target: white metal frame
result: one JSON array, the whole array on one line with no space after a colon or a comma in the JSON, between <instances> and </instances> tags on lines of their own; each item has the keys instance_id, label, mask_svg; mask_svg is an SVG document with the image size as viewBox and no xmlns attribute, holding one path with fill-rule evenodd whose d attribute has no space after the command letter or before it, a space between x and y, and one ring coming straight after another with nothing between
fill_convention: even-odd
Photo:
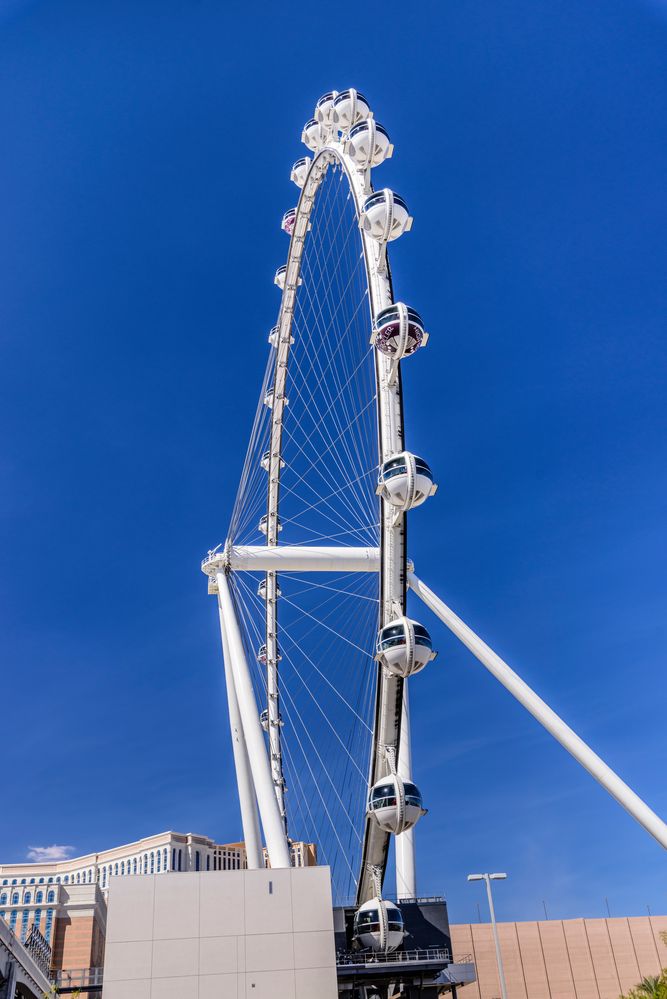
<instances>
[{"instance_id":1,"label":"white metal frame","mask_svg":"<svg viewBox=\"0 0 667 999\"><path fill-rule=\"evenodd\" d=\"M266 546L235 546L228 542L223 551L210 552L201 567L209 578L209 592L218 594L232 740L249 867L262 865L256 804L259 811L272 867L290 866L281 746L278 671L278 572L378 572L380 607L378 628L405 614L407 584L539 722L667 849L667 826L523 681L430 590L410 571L406 559L405 514L380 496L380 547L278 546L280 496L285 391L292 339L292 326L302 258L317 192L331 164L339 163L347 177L358 219L364 199L371 193L370 168L358 168L345 150L344 136L339 142L332 134L312 158L297 206L287 263L278 323L269 340L275 351L272 388L266 400L271 412L270 448L267 463ZM404 680L379 667L368 787L390 773L389 760L395 760L398 774L405 780L412 780L408 691ZM266 748L227 574L240 571L264 572L269 752ZM379 437L378 466L405 450L400 363L374 349ZM357 895L358 904L374 896L386 867L390 836L367 814ZM394 302L386 246L361 230L369 293L370 319ZM398 897L417 896L413 829L395 837Z\"/></svg>"}]
</instances>

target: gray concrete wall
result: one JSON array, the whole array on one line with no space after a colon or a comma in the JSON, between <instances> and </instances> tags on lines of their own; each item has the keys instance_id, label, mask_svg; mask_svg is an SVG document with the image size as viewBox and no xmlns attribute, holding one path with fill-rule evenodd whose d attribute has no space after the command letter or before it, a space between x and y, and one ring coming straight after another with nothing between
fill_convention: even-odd
<instances>
[{"instance_id":1,"label":"gray concrete wall","mask_svg":"<svg viewBox=\"0 0 667 999\"><path fill-rule=\"evenodd\" d=\"M112 879L109 896L103 999L309 999L336 999L337 993L330 874L327 867L300 869L185 873Z\"/></svg>"}]
</instances>

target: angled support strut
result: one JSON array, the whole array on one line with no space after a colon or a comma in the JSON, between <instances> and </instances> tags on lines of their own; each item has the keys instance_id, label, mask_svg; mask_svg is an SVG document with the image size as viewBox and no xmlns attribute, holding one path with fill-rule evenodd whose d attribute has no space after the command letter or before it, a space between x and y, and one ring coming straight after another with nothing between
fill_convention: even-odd
<instances>
[{"instance_id":1,"label":"angled support strut","mask_svg":"<svg viewBox=\"0 0 667 999\"><path fill-rule=\"evenodd\" d=\"M408 573L408 585L450 630L500 682L554 737L663 847L667 849L667 825L631 789L522 679L413 573Z\"/></svg>"},{"instance_id":2,"label":"angled support strut","mask_svg":"<svg viewBox=\"0 0 667 999\"><path fill-rule=\"evenodd\" d=\"M275 794L262 730L258 714L249 670L245 655L240 631L226 573L220 570L216 575L219 598L220 620L230 657L234 685L253 782L270 862L272 868L290 868L290 857L285 830Z\"/></svg>"}]
</instances>

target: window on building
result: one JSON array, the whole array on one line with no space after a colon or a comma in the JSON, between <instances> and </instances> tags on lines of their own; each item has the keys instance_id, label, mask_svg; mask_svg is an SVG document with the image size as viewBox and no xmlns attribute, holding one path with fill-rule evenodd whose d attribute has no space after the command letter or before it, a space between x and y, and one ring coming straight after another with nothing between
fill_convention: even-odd
<instances>
[{"instance_id":1,"label":"window on building","mask_svg":"<svg viewBox=\"0 0 667 999\"><path fill-rule=\"evenodd\" d=\"M52 876L48 878L48 884L52 884L54 882L54 878Z\"/></svg>"},{"instance_id":2,"label":"window on building","mask_svg":"<svg viewBox=\"0 0 667 999\"><path fill-rule=\"evenodd\" d=\"M12 905L18 905L19 903L19 893L15 891L12 895Z\"/></svg>"},{"instance_id":3,"label":"window on building","mask_svg":"<svg viewBox=\"0 0 667 999\"><path fill-rule=\"evenodd\" d=\"M196 871L200 871L200 852L196 850L195 855L195 869Z\"/></svg>"},{"instance_id":4,"label":"window on building","mask_svg":"<svg viewBox=\"0 0 667 999\"><path fill-rule=\"evenodd\" d=\"M0 905L6 905L7 903L7 894L8 893L4 892L0 895Z\"/></svg>"},{"instance_id":5,"label":"window on building","mask_svg":"<svg viewBox=\"0 0 667 999\"><path fill-rule=\"evenodd\" d=\"M178 870L181 871L182 869L182 850L183 849L179 848L178 853Z\"/></svg>"},{"instance_id":6,"label":"window on building","mask_svg":"<svg viewBox=\"0 0 667 999\"><path fill-rule=\"evenodd\" d=\"M40 925L41 921L42 913L41 909L37 908L39 909L35 909L34 914L33 925L37 928L38 932L40 929Z\"/></svg>"},{"instance_id":7,"label":"window on building","mask_svg":"<svg viewBox=\"0 0 667 999\"><path fill-rule=\"evenodd\" d=\"M10 926L12 930L15 930L17 922L18 912L17 910L12 910L10 918Z\"/></svg>"},{"instance_id":8,"label":"window on building","mask_svg":"<svg viewBox=\"0 0 667 999\"><path fill-rule=\"evenodd\" d=\"M77 872L76 877L76 883L79 884L80 882L80 872Z\"/></svg>"},{"instance_id":9,"label":"window on building","mask_svg":"<svg viewBox=\"0 0 667 999\"><path fill-rule=\"evenodd\" d=\"M24 877L21 881L21 885L25 885L27 883L25 878Z\"/></svg>"},{"instance_id":10,"label":"window on building","mask_svg":"<svg viewBox=\"0 0 667 999\"><path fill-rule=\"evenodd\" d=\"M6 921L6 912L0 910L0 919L2 919Z\"/></svg>"},{"instance_id":11,"label":"window on building","mask_svg":"<svg viewBox=\"0 0 667 999\"><path fill-rule=\"evenodd\" d=\"M12 885L16 885L18 883L16 878L15 877L12 881Z\"/></svg>"},{"instance_id":12,"label":"window on building","mask_svg":"<svg viewBox=\"0 0 667 999\"><path fill-rule=\"evenodd\" d=\"M30 879L30 884L36 884L35 879L34 877Z\"/></svg>"},{"instance_id":13,"label":"window on building","mask_svg":"<svg viewBox=\"0 0 667 999\"><path fill-rule=\"evenodd\" d=\"M92 883L93 870L91 869L89 869L88 874L88 883Z\"/></svg>"},{"instance_id":14,"label":"window on building","mask_svg":"<svg viewBox=\"0 0 667 999\"><path fill-rule=\"evenodd\" d=\"M153 850L150 854L150 872L151 874L155 873L155 854Z\"/></svg>"},{"instance_id":15,"label":"window on building","mask_svg":"<svg viewBox=\"0 0 667 999\"><path fill-rule=\"evenodd\" d=\"M162 872L161 871L161 851L158 850L156 856L156 868L158 873Z\"/></svg>"},{"instance_id":16,"label":"window on building","mask_svg":"<svg viewBox=\"0 0 667 999\"><path fill-rule=\"evenodd\" d=\"M51 943L50 942L52 926L54 910L52 909L48 909L47 912L44 936L47 942Z\"/></svg>"},{"instance_id":17,"label":"window on building","mask_svg":"<svg viewBox=\"0 0 667 999\"><path fill-rule=\"evenodd\" d=\"M148 856L146 853L143 858L143 872L145 875L148 871Z\"/></svg>"},{"instance_id":18,"label":"window on building","mask_svg":"<svg viewBox=\"0 0 667 999\"><path fill-rule=\"evenodd\" d=\"M67 884L69 883L69 875L65 875L64 878L64 883Z\"/></svg>"},{"instance_id":19,"label":"window on building","mask_svg":"<svg viewBox=\"0 0 667 999\"><path fill-rule=\"evenodd\" d=\"M210 869L210 855L207 855L206 862L206 870L209 871Z\"/></svg>"},{"instance_id":20,"label":"window on building","mask_svg":"<svg viewBox=\"0 0 667 999\"><path fill-rule=\"evenodd\" d=\"M137 858L135 857L133 861L133 874L137 875Z\"/></svg>"},{"instance_id":21,"label":"window on building","mask_svg":"<svg viewBox=\"0 0 667 999\"><path fill-rule=\"evenodd\" d=\"M4 887L5 886L9 884L7 883L9 883L7 878L5 878L2 883Z\"/></svg>"},{"instance_id":22,"label":"window on building","mask_svg":"<svg viewBox=\"0 0 667 999\"><path fill-rule=\"evenodd\" d=\"M25 909L22 914L20 939L22 943L26 941L28 926L29 910Z\"/></svg>"},{"instance_id":23,"label":"window on building","mask_svg":"<svg viewBox=\"0 0 667 999\"><path fill-rule=\"evenodd\" d=\"M35 903L40 905L43 901L43 892L41 891L37 891L35 897Z\"/></svg>"},{"instance_id":24,"label":"window on building","mask_svg":"<svg viewBox=\"0 0 667 999\"><path fill-rule=\"evenodd\" d=\"M101 881L102 888L106 887L107 872L107 868L103 866L102 873L102 883Z\"/></svg>"},{"instance_id":25,"label":"window on building","mask_svg":"<svg viewBox=\"0 0 667 999\"><path fill-rule=\"evenodd\" d=\"M164 848L163 853L163 863L164 871L167 871L168 867L168 852L167 848Z\"/></svg>"},{"instance_id":26,"label":"window on building","mask_svg":"<svg viewBox=\"0 0 667 999\"><path fill-rule=\"evenodd\" d=\"M44 877L40 877L42 878L39 878L39 884L44 884L45 882L45 881Z\"/></svg>"},{"instance_id":27,"label":"window on building","mask_svg":"<svg viewBox=\"0 0 667 999\"><path fill-rule=\"evenodd\" d=\"M50 890L47 895L47 903L51 903L55 902L55 892L52 890Z\"/></svg>"}]
</instances>

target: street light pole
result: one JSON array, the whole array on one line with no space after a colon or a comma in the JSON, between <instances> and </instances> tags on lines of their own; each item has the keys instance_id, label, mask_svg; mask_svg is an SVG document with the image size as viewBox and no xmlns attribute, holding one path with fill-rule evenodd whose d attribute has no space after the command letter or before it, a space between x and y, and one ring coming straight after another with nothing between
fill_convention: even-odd
<instances>
[{"instance_id":1,"label":"street light pole","mask_svg":"<svg viewBox=\"0 0 667 999\"><path fill-rule=\"evenodd\" d=\"M504 879L508 876L504 873L485 873L468 875L468 881L474 881L483 880L485 881L495 947L502 999L508 999L507 991L499 939L496 922L490 880Z\"/></svg>"}]
</instances>

